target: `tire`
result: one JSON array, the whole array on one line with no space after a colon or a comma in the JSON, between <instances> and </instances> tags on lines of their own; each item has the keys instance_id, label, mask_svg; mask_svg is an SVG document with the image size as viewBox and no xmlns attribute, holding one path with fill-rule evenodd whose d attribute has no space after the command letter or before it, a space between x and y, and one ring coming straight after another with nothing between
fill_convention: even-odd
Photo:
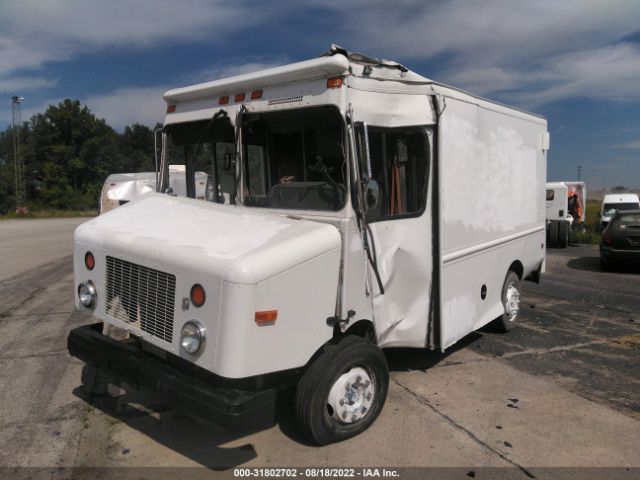
<instances>
[{"instance_id":1,"label":"tire","mask_svg":"<svg viewBox=\"0 0 640 480\"><path fill-rule=\"evenodd\" d=\"M548 245L553 247L557 246L558 242L558 231L559 223L555 221L552 221L549 226L549 238Z\"/></svg>"},{"instance_id":2,"label":"tire","mask_svg":"<svg viewBox=\"0 0 640 480\"><path fill-rule=\"evenodd\" d=\"M320 445L324 445L344 440L359 434L367 429L378 416L384 404L388 390L389 374L386 358L380 348L357 336L349 335L336 344L326 346L324 350L313 362L300 379L295 395L295 411L298 428L309 439Z\"/></svg>"},{"instance_id":3,"label":"tire","mask_svg":"<svg viewBox=\"0 0 640 480\"><path fill-rule=\"evenodd\" d=\"M613 270L614 265L612 260L610 259L606 259L601 254L600 261L600 267L601 271L603 271L608 272Z\"/></svg>"},{"instance_id":4,"label":"tire","mask_svg":"<svg viewBox=\"0 0 640 480\"><path fill-rule=\"evenodd\" d=\"M558 228L558 244L559 248L567 248L569 241L569 223L565 221L559 223Z\"/></svg>"},{"instance_id":5,"label":"tire","mask_svg":"<svg viewBox=\"0 0 640 480\"><path fill-rule=\"evenodd\" d=\"M517 320L520 309L521 297L521 284L518 275L512 271L508 271L502 290L502 301L505 311L496 321L496 325L500 331L507 332L513 329Z\"/></svg>"}]
</instances>

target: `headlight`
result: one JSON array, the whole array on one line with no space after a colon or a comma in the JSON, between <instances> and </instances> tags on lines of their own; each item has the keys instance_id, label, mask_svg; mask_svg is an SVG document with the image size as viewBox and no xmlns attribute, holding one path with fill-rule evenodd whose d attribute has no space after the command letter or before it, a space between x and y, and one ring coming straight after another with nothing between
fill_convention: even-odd
<instances>
[{"instance_id":1,"label":"headlight","mask_svg":"<svg viewBox=\"0 0 640 480\"><path fill-rule=\"evenodd\" d=\"M91 281L87 281L80 284L78 288L78 295L80 302L83 306L87 308L91 308L95 306L97 295L96 289Z\"/></svg>"},{"instance_id":2,"label":"headlight","mask_svg":"<svg viewBox=\"0 0 640 480\"><path fill-rule=\"evenodd\" d=\"M184 350L190 354L194 354L198 352L204 342L206 332L204 327L198 322L194 320L190 320L184 324L181 333L181 345Z\"/></svg>"}]
</instances>

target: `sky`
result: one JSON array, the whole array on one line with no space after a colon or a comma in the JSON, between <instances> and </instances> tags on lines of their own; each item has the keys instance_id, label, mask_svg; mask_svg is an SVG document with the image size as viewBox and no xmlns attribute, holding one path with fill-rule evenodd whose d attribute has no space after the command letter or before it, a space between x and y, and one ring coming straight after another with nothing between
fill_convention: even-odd
<instances>
[{"instance_id":1,"label":"sky","mask_svg":"<svg viewBox=\"0 0 640 480\"><path fill-rule=\"evenodd\" d=\"M548 166L548 180L575 180L581 165L583 179L591 189L621 185L640 189L640 0L470 0L320 1L121 0L0 0L0 129L11 125L11 95L23 96L22 117L23 121L66 98L77 99L119 131L134 122L152 126L162 121L165 105L161 97L165 90L316 57L335 43L349 50L394 60L422 75L507 104L541 114L548 119L551 138Z\"/></svg>"}]
</instances>

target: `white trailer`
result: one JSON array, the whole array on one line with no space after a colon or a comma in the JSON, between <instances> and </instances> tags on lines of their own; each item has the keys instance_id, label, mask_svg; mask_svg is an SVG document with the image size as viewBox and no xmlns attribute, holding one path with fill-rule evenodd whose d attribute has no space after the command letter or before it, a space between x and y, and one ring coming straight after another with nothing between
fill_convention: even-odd
<instances>
[{"instance_id":1,"label":"white trailer","mask_svg":"<svg viewBox=\"0 0 640 480\"><path fill-rule=\"evenodd\" d=\"M335 46L320 58L167 92L159 191L167 190L168 163L183 158L188 173L200 168L213 178L214 199L229 198L229 205L153 193L128 206L83 224L75 231L74 262L77 307L92 312L100 323L71 331L68 350L90 366L87 371L115 382L156 389L158 394L234 430L255 429L274 423L275 398L285 386L295 386L295 414L301 431L320 445L348 438L365 430L382 410L390 378L382 347L409 347L443 350L482 326L494 321L504 331L511 329L519 315L523 279L539 279L545 259L545 188L548 135L545 119L429 80L396 63L349 53ZM126 342L117 341L102 332L117 329L130 337Z\"/></svg>"},{"instance_id":2,"label":"white trailer","mask_svg":"<svg viewBox=\"0 0 640 480\"><path fill-rule=\"evenodd\" d=\"M548 182L546 185L546 209L547 231L547 246L556 246L561 248L565 248L570 244L571 232L579 228L584 224L586 217L586 186L584 182Z\"/></svg>"},{"instance_id":3,"label":"white trailer","mask_svg":"<svg viewBox=\"0 0 640 480\"><path fill-rule=\"evenodd\" d=\"M105 181L101 193L98 213L102 214L127 203L143 195L157 190L158 172L137 172L135 173L122 173L109 175ZM178 196L187 196L187 185L184 165L170 165L169 169L171 193ZM212 187L208 181L208 174L204 172L195 172L195 198L206 200L207 190L211 191Z\"/></svg>"}]
</instances>

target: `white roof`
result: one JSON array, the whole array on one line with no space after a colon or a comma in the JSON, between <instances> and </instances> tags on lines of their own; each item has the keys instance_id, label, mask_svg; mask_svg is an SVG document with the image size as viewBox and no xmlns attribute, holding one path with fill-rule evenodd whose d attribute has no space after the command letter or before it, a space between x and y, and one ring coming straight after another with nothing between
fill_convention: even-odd
<instances>
[{"instance_id":1,"label":"white roof","mask_svg":"<svg viewBox=\"0 0 640 480\"><path fill-rule=\"evenodd\" d=\"M639 198L637 194L631 193L619 193L614 194L606 194L603 200L603 203L622 203L635 202L639 202Z\"/></svg>"}]
</instances>

